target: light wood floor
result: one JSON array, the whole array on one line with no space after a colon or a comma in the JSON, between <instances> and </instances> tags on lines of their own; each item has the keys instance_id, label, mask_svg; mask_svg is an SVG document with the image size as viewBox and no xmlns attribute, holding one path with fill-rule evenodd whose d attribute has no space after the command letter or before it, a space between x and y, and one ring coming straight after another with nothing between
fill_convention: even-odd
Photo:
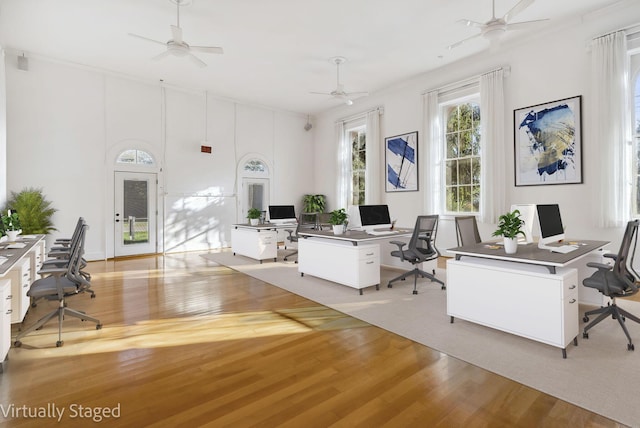
<instances>
[{"instance_id":1,"label":"light wood floor","mask_svg":"<svg viewBox=\"0 0 640 428\"><path fill-rule=\"evenodd\" d=\"M0 381L0 426L87 426L93 424L88 417L79 418L79 410L96 412L95 408L119 408L119 418L105 418L98 426L139 427L147 426L286 427L617 427L615 422L337 312L263 282L214 264L195 253L183 254L89 263L96 299L84 294L69 299L68 305L100 318L105 327L99 331L90 323L70 318L64 321L63 347L55 348L57 328L54 322L24 338L22 348L12 348ZM52 406L65 411L60 424L55 418L4 417L2 413L22 407L33 408ZM45 301L27 314L26 326L54 308L55 304Z\"/></svg>"}]
</instances>

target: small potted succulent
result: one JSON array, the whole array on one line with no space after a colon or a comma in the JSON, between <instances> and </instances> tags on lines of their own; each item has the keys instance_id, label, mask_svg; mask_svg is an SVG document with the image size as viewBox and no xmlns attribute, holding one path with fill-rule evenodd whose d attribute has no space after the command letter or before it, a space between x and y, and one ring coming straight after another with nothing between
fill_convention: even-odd
<instances>
[{"instance_id":1,"label":"small potted succulent","mask_svg":"<svg viewBox=\"0 0 640 428\"><path fill-rule=\"evenodd\" d=\"M517 252L518 241L517 240L518 235L526 236L525 232L521 229L525 222L521 219L519 210L516 209L515 211L504 214L499 217L498 228L493 234L493 236L502 236L504 239L504 246L506 254L513 254Z\"/></svg>"},{"instance_id":2,"label":"small potted succulent","mask_svg":"<svg viewBox=\"0 0 640 428\"><path fill-rule=\"evenodd\" d=\"M328 222L333 226L333 231L335 235L338 235L344 233L345 228L348 222L347 221L348 216L344 208L334 210L330 213L330 217Z\"/></svg>"},{"instance_id":3,"label":"small potted succulent","mask_svg":"<svg viewBox=\"0 0 640 428\"><path fill-rule=\"evenodd\" d=\"M256 224L257 226L261 217L262 213L259 209L255 208L250 208L247 213L247 217L249 220L251 225L255 226Z\"/></svg>"},{"instance_id":4,"label":"small potted succulent","mask_svg":"<svg viewBox=\"0 0 640 428\"><path fill-rule=\"evenodd\" d=\"M18 213L14 211L8 210L6 215L2 215L2 225L4 232L7 236L9 241L15 241L17 238L17 236L20 232L21 227L19 218Z\"/></svg>"}]
</instances>

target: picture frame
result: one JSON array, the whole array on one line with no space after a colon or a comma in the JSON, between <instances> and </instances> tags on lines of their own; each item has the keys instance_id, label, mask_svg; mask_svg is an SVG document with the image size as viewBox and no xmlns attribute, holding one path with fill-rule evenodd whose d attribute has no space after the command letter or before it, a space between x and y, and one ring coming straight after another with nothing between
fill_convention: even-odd
<instances>
[{"instance_id":1,"label":"picture frame","mask_svg":"<svg viewBox=\"0 0 640 428\"><path fill-rule=\"evenodd\" d=\"M418 191L418 131L414 131L407 133L385 138L385 192L401 192Z\"/></svg>"},{"instance_id":2,"label":"picture frame","mask_svg":"<svg viewBox=\"0 0 640 428\"><path fill-rule=\"evenodd\" d=\"M579 95L572 97L526 107L514 110L514 164L515 186L578 184L583 183L582 164L581 103L583 97Z\"/></svg>"}]
</instances>

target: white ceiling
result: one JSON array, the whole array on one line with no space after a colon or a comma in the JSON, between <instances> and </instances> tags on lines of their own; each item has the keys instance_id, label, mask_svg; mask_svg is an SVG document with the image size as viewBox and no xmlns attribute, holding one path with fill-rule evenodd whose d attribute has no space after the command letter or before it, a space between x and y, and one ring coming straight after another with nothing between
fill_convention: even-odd
<instances>
[{"instance_id":1,"label":"white ceiling","mask_svg":"<svg viewBox=\"0 0 640 428\"><path fill-rule=\"evenodd\" d=\"M336 86L335 66L328 61L330 57L343 56L349 60L341 67L341 80L347 91L379 91L393 84L484 50L488 52L489 42L479 37L452 50L447 50L447 46L477 33L479 29L462 25L457 21L464 18L485 23L491 18L492 0L188 0L191 4L181 8L180 21L185 41L193 45L211 45L224 47L224 55L197 54L209 66L201 69L185 58L167 57L159 61L150 60L164 50L163 46L128 36L131 32L164 42L171 38L170 24L176 25L176 0L0 0L0 44L10 53L23 53L28 57L45 57L79 64L209 92L218 96L296 112L313 114L340 105L340 101L321 95L311 95L310 91L331 92ZM503 42L514 43L539 31L548 31L583 15L613 4L619 0L537 0L510 22L551 18L536 30L514 30L504 35ZM496 17L501 17L516 4L519 0L495 0Z\"/></svg>"}]
</instances>

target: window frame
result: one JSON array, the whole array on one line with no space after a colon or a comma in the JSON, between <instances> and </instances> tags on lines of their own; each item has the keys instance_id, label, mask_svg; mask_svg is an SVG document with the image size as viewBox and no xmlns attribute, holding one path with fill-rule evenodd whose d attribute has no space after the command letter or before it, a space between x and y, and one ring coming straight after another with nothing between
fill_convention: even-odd
<instances>
[{"instance_id":1,"label":"window frame","mask_svg":"<svg viewBox=\"0 0 640 428\"><path fill-rule=\"evenodd\" d=\"M344 146L348 151L348 155L344 158L349 160L349 186L347 195L348 199L347 201L348 205L358 205L366 203L366 188L367 184L366 180L367 172L367 168L372 167L368 163L366 158L367 138L367 133L366 118L360 118L344 123L344 133L343 138L349 143ZM364 143L360 149L364 159L364 168L355 169L355 165L353 149L353 144L351 137L354 132L357 132L359 136L364 134ZM354 184L357 173L359 175L358 179L364 181L364 186L357 192L359 201L362 196L362 202L357 203L354 199L356 193Z\"/></svg>"}]
</instances>

